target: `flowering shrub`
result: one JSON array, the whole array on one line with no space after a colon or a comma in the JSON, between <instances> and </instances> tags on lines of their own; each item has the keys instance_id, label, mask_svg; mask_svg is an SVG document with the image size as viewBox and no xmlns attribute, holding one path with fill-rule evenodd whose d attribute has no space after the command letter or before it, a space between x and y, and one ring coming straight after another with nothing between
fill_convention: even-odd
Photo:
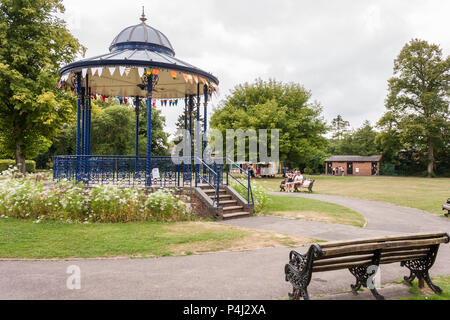
<instances>
[{"instance_id":1,"label":"flowering shrub","mask_svg":"<svg viewBox=\"0 0 450 320\"><path fill-rule=\"evenodd\" d=\"M266 192L261 185L257 184L253 179L251 182L251 187L253 195L254 205L254 213L262 213L267 206L270 200ZM244 199L247 199L248 193L246 186L247 186L247 180L239 180L244 186L239 183L233 181L231 185Z\"/></svg>"},{"instance_id":2,"label":"flowering shrub","mask_svg":"<svg viewBox=\"0 0 450 320\"><path fill-rule=\"evenodd\" d=\"M185 201L172 190L161 190L151 193L139 189L121 188L115 186L101 185L86 189L82 184L66 181L50 184L46 184L27 179L20 178L18 179L1 179L0 184L0 215L4 218L10 217L28 219L33 219L37 223L43 220L52 220L68 222L113 222L152 221L165 221L163 222L190 220L192 215Z\"/></svg>"}]
</instances>

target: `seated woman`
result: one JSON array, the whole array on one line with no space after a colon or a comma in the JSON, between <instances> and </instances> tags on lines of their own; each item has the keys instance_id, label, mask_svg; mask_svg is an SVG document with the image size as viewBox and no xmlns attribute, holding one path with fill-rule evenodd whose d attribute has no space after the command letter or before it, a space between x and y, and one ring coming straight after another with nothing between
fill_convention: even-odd
<instances>
[{"instance_id":1,"label":"seated woman","mask_svg":"<svg viewBox=\"0 0 450 320\"><path fill-rule=\"evenodd\" d=\"M287 179L286 178L285 188L286 192L293 192L294 188L294 177L292 173L289 173Z\"/></svg>"}]
</instances>

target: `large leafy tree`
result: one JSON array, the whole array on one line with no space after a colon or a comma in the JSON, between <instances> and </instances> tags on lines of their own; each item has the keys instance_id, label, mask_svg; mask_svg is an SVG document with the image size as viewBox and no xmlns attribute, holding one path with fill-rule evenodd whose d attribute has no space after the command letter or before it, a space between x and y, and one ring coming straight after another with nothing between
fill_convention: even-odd
<instances>
[{"instance_id":1,"label":"large leafy tree","mask_svg":"<svg viewBox=\"0 0 450 320\"><path fill-rule=\"evenodd\" d=\"M439 46L422 40L414 39L404 46L394 63L394 75L389 81L389 93L386 102L387 111L378 124L385 130L377 140L384 145L392 152L401 145L403 149L416 151L414 155L426 163L428 176L432 176L436 166L436 155L442 154L441 150L449 148L448 134L450 127L449 99L450 95L450 56L444 57L442 51Z\"/></svg>"},{"instance_id":2,"label":"large leafy tree","mask_svg":"<svg viewBox=\"0 0 450 320\"><path fill-rule=\"evenodd\" d=\"M375 139L377 134L374 130L369 121L365 121L362 126L357 129L353 132L345 134L341 140L333 144L334 148L331 153L335 154L346 155L359 155L363 156L374 155L379 152L375 143Z\"/></svg>"},{"instance_id":3,"label":"large leafy tree","mask_svg":"<svg viewBox=\"0 0 450 320\"><path fill-rule=\"evenodd\" d=\"M342 140L346 134L348 134L350 130L350 125L349 121L344 120L341 115L338 115L337 117L332 120L332 125L331 129L332 131L332 138L338 141Z\"/></svg>"},{"instance_id":4,"label":"large leafy tree","mask_svg":"<svg viewBox=\"0 0 450 320\"><path fill-rule=\"evenodd\" d=\"M264 81L259 79L251 84L247 83L236 86L234 90L214 113L211 119L211 127L220 130L224 135L227 129L241 130L256 129L268 129L270 139L270 129L279 129L280 159L293 166L308 167L320 164L326 155L322 152L326 145L326 140L323 136L327 131L327 126L321 114L322 108L319 103L311 101L311 93L298 84L293 83L285 84L274 80Z\"/></svg>"},{"instance_id":5,"label":"large leafy tree","mask_svg":"<svg viewBox=\"0 0 450 320\"><path fill-rule=\"evenodd\" d=\"M66 28L65 22L56 15L65 11L61 0L1 0L0 5L0 144L3 154L14 156L21 172L25 173L25 158L34 158L40 153L45 152L51 145L51 139L57 135L63 123L70 121L73 116L73 106L71 98L57 89L58 79L57 71L60 66L73 60L82 47Z\"/></svg>"}]
</instances>

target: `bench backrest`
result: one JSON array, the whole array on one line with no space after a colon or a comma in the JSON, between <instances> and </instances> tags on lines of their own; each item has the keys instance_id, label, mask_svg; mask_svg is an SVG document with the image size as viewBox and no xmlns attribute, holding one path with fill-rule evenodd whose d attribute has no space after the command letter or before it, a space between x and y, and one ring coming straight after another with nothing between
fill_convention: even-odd
<instances>
[{"instance_id":1,"label":"bench backrest","mask_svg":"<svg viewBox=\"0 0 450 320\"><path fill-rule=\"evenodd\" d=\"M444 233L434 233L432 234L417 234L371 239L363 239L348 241L332 242L321 244L317 244L321 251L319 257L315 258L313 264L313 272L318 272L352 268L374 262L375 258L379 259L379 264L383 264L421 259L426 258L433 247L442 243L448 243L450 239L448 234Z\"/></svg>"}]
</instances>

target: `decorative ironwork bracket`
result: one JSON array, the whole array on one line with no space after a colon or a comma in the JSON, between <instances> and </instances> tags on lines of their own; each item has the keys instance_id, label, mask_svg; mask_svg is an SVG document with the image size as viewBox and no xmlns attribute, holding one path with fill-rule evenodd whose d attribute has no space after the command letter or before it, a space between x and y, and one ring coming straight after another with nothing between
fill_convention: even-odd
<instances>
[{"instance_id":1,"label":"decorative ironwork bracket","mask_svg":"<svg viewBox=\"0 0 450 320\"><path fill-rule=\"evenodd\" d=\"M433 283L429 274L429 270L433 265L435 261L438 251L439 245L435 245L430 248L427 257L417 260L412 260L401 262L401 267L407 267L410 271L410 275L404 277L405 283L411 286L413 281L416 277L420 280L423 279L434 293L438 294L442 294L442 289L438 286Z\"/></svg>"},{"instance_id":2,"label":"decorative ironwork bracket","mask_svg":"<svg viewBox=\"0 0 450 320\"><path fill-rule=\"evenodd\" d=\"M374 277L378 270L380 262L381 254L381 250L376 250L372 259L372 262L364 265L352 268L349 268L349 270L356 279L356 283L350 286L354 295L358 295L358 290L362 287L369 288L374 297L378 300L386 300L381 294L379 294L375 287L374 281ZM369 270L373 268L371 267L376 267L372 270Z\"/></svg>"},{"instance_id":3,"label":"decorative ironwork bracket","mask_svg":"<svg viewBox=\"0 0 450 320\"><path fill-rule=\"evenodd\" d=\"M285 269L285 279L291 283L293 287L293 292L289 294L290 299L299 300L302 298L305 300L310 300L307 288L311 280L313 260L323 255L322 251L318 245L313 245L309 250L306 256L299 253L295 251L290 252L289 260L289 264L286 264Z\"/></svg>"}]
</instances>

